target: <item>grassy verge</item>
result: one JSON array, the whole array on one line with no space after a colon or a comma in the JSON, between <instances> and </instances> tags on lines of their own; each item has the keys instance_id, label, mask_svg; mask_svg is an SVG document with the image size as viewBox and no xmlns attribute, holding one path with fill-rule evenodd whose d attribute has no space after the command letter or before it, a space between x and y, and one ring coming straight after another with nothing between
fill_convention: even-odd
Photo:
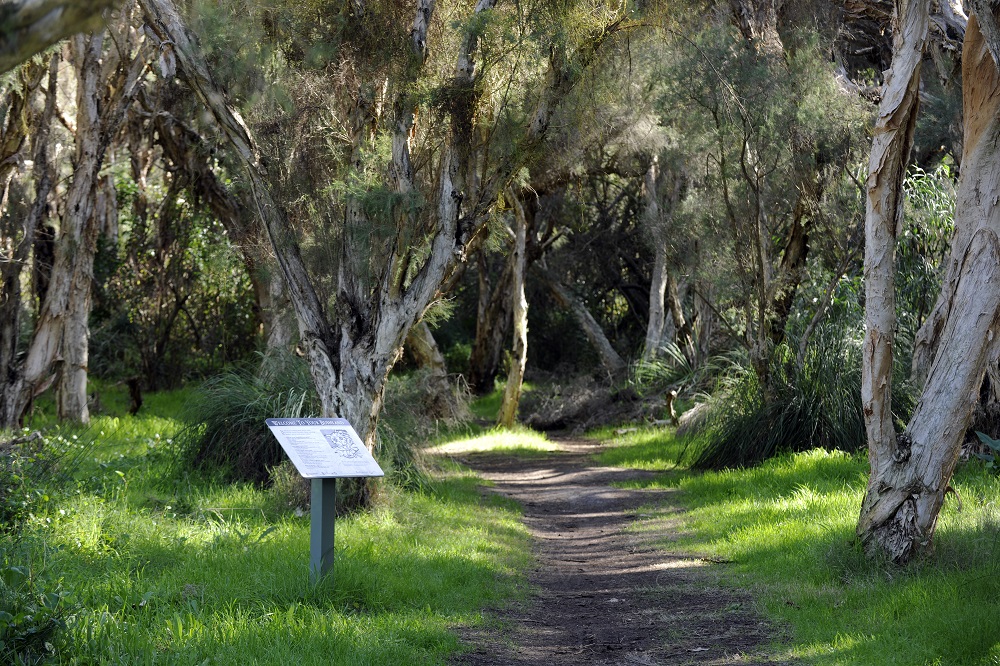
<instances>
[{"instance_id":1,"label":"grassy verge","mask_svg":"<svg viewBox=\"0 0 1000 666\"><path fill-rule=\"evenodd\" d=\"M808 664L925 665L1000 664L1000 569L1000 512L996 499L1000 494L1000 481L977 462L961 465L953 483L963 505L950 495L938 523L935 554L907 569L865 559L852 538L868 469L865 457L817 450L779 457L753 469L693 474L673 464L684 447L669 432L641 429L628 434L596 433L612 444L600 457L603 464L636 466L662 471L664 475L646 485L680 488L680 500L687 508L680 537L663 546L687 551L725 563L714 568L727 584L751 591L763 613L790 630L791 642L776 648L782 659L799 659Z\"/></svg>"},{"instance_id":2,"label":"grassy verge","mask_svg":"<svg viewBox=\"0 0 1000 666\"><path fill-rule=\"evenodd\" d=\"M506 604L525 595L524 569L530 562L528 538L514 506L479 494L474 476L444 465L421 492L405 492L387 485L376 511L338 518L334 578L313 587L308 576L309 519L271 491L245 484L225 484L176 470L171 441L180 424L173 418L184 394L150 395L139 417L97 417L87 430L61 429L49 441L61 454L47 479L43 497L17 535L0 536L0 640L0 661L19 659L71 664L442 664L459 649L456 627L482 625L484 608ZM26 611L35 611L33 627Z\"/></svg>"}]
</instances>

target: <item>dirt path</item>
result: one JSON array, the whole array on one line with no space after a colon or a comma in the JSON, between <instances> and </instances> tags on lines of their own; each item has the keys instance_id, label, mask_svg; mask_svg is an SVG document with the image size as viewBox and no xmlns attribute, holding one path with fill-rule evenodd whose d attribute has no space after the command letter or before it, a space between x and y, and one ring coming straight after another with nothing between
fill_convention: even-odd
<instances>
[{"instance_id":1,"label":"dirt path","mask_svg":"<svg viewBox=\"0 0 1000 666\"><path fill-rule=\"evenodd\" d=\"M560 440L560 452L544 458L527 459L485 454L464 455L459 458L495 484L492 489L523 504L526 524L534 537L538 567L529 577L539 593L528 606L502 612L504 631L473 630L462 638L473 648L455 662L464 665L494 665L553 666L559 664L645 666L673 664L779 664L763 653L773 635L772 628L749 611L747 601L715 586L704 562L652 546L652 536L627 531L641 506L671 504L671 491L625 490L612 487L612 482L643 477L642 471L592 466L589 457L600 445L586 441Z\"/></svg>"}]
</instances>

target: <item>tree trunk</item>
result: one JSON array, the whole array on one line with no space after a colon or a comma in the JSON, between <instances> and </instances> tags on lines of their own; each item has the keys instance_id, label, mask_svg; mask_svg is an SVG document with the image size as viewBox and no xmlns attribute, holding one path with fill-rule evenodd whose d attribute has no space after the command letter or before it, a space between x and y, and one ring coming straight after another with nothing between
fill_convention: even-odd
<instances>
[{"instance_id":1,"label":"tree trunk","mask_svg":"<svg viewBox=\"0 0 1000 666\"><path fill-rule=\"evenodd\" d=\"M477 313L476 335L470 355L468 381L471 391L477 395L485 395L493 390L512 320L514 304L512 296L513 269L510 256L504 263L503 268L495 283L491 285L488 276L488 262L485 257L485 251L481 250L478 264L479 276L479 303Z\"/></svg>"},{"instance_id":2,"label":"tree trunk","mask_svg":"<svg viewBox=\"0 0 1000 666\"><path fill-rule=\"evenodd\" d=\"M773 321L770 332L772 344L779 345L785 338L785 332L797 290L805 271L809 248L808 243L808 234L802 220L804 211L797 209L782 256L779 274L779 285L775 297Z\"/></svg>"},{"instance_id":3,"label":"tree trunk","mask_svg":"<svg viewBox=\"0 0 1000 666\"><path fill-rule=\"evenodd\" d=\"M89 335L87 324L90 307L90 290L97 233L102 224L95 213L99 172L108 146L120 127L126 110L134 95L145 64L137 57L131 61L121 61L119 55L130 56L135 45L124 35L119 37L116 48L102 55L104 39L101 35L77 36L71 46L77 77L77 110L73 172L66 196L65 209L59 236L55 244L53 264L35 331L22 368L21 389L6 398L17 401L4 412L21 412L55 366L59 370L60 390L58 404L60 417L85 422L89 419L86 401L87 343Z\"/></svg>"},{"instance_id":4,"label":"tree trunk","mask_svg":"<svg viewBox=\"0 0 1000 666\"><path fill-rule=\"evenodd\" d=\"M5 2L0 9L0 52L0 74L9 71L35 54L71 35L100 28L101 23L101 13L106 9L119 3L114 0L74 0L70 2L63 0L17 0L13 2Z\"/></svg>"},{"instance_id":5,"label":"tree trunk","mask_svg":"<svg viewBox=\"0 0 1000 666\"><path fill-rule=\"evenodd\" d=\"M600 326L588 310L583 302L577 297L553 275L546 270L539 268L538 272L542 276L558 304L562 307L570 310L574 317L598 355L602 366L609 377L614 378L621 376L627 368L626 364L610 343Z\"/></svg>"},{"instance_id":6,"label":"tree trunk","mask_svg":"<svg viewBox=\"0 0 1000 666\"><path fill-rule=\"evenodd\" d=\"M645 344L642 357L643 362L650 362L657 356L663 335L665 316L664 300L667 284L667 263L665 239L661 238L660 212L657 200L656 182L657 178L657 163L654 158L644 177L645 193L645 206L644 217L653 238L654 250L654 260L649 297L649 312Z\"/></svg>"},{"instance_id":7,"label":"tree trunk","mask_svg":"<svg viewBox=\"0 0 1000 666\"><path fill-rule=\"evenodd\" d=\"M181 93L172 82L160 87L161 96L166 98L166 108L158 108L158 103L146 109L154 118L154 138L172 164L183 172L187 187L199 200L204 201L224 227L231 240L239 249L244 266L252 283L257 303L256 311L266 352L288 353L293 347L297 338L295 315L279 267L261 246L267 242L254 220L250 204L237 197L218 178L211 162L213 149L202 136L178 120L171 112L171 105Z\"/></svg>"},{"instance_id":8,"label":"tree trunk","mask_svg":"<svg viewBox=\"0 0 1000 666\"><path fill-rule=\"evenodd\" d=\"M30 96L38 85L46 67L24 68L21 75L21 88L8 110L8 127L4 134L4 150L0 164L15 164L14 156L22 148L23 135L15 141L12 134L21 134L20 128L30 128L36 199L32 207L22 219L19 229L11 230L7 236L13 243L9 255L3 258L0 282L0 373L0 429L13 429L19 426L25 402L22 397L23 377L17 355L19 349L22 303L22 278L39 222L45 211L53 180L47 154L48 135L54 113L59 57L53 55L49 60L47 89L42 113L34 118L30 117ZM6 178L9 183L13 168Z\"/></svg>"},{"instance_id":9,"label":"tree trunk","mask_svg":"<svg viewBox=\"0 0 1000 666\"><path fill-rule=\"evenodd\" d=\"M434 376L444 379L447 377L447 365L429 326L425 321L421 321L411 328L406 339L406 345L415 360L418 367L427 371Z\"/></svg>"},{"instance_id":10,"label":"tree trunk","mask_svg":"<svg viewBox=\"0 0 1000 666\"><path fill-rule=\"evenodd\" d=\"M528 306L525 295L526 251L526 240L528 224L523 206L519 200L512 196L515 218L515 242L511 261L513 278L512 282L513 320L514 333L510 368L497 421L498 425L505 428L511 428L515 425L521 395L527 355L527 324Z\"/></svg>"},{"instance_id":11,"label":"tree trunk","mask_svg":"<svg viewBox=\"0 0 1000 666\"><path fill-rule=\"evenodd\" d=\"M856 532L869 554L884 552L901 564L929 544L951 468L944 477L934 440L960 438L964 432L956 403L963 400L960 375L969 375L970 364L961 362L948 369L937 365L939 379L949 380L951 396L941 396L928 385L906 432L897 438L892 418L891 403L895 309L894 284L896 231L902 215L902 185L917 115L920 63L928 31L928 0L913 0L901 5L895 18L894 59L886 80L872 151L867 186L865 265L866 305L866 333L863 349L862 396L871 472ZM976 334L983 325L988 326L995 316L993 312L959 331L955 320L948 328L951 336ZM968 245L961 250L966 260L983 261L992 251L983 236L975 249ZM967 143L966 150L981 168L994 167L983 156L968 152L977 141ZM966 124L970 122L969 91L975 89L972 76L966 80ZM962 161L965 198L973 179L965 177L972 162ZM951 347L951 353L975 354L965 341L962 347ZM941 417L928 420L928 408ZM964 201L959 214L972 202Z\"/></svg>"},{"instance_id":12,"label":"tree trunk","mask_svg":"<svg viewBox=\"0 0 1000 666\"><path fill-rule=\"evenodd\" d=\"M426 230L427 242L418 247L419 269L400 271L410 263L398 252L415 253L412 245L402 242L408 229L397 229L396 242L387 243L385 262L375 268L377 274L346 274L348 263L339 267L335 316L329 317L302 259L299 245L286 213L275 197L255 142L239 114L228 103L180 19L172 0L141 0L150 33L159 37L161 50L176 55L179 73L209 108L242 163L253 194L256 212L261 215L298 318L301 348L305 351L324 415L345 417L353 423L370 449L375 447L377 423L388 373L400 352L406 335L438 295L439 289L467 256L470 247L484 232L490 209L514 173L524 165L523 158L503 160L486 178L467 178L480 161L478 136L474 136L479 102L476 64L483 17L494 8L495 0L477 0L474 17L459 47L449 92L463 101L448 108L450 123L435 161L436 205L432 224ZM575 61L542 89L540 106L525 133L532 148L545 138L550 108L580 80L580 54L575 54ZM426 59L426 32L433 4L419 1L411 33L411 61L406 68L407 76L416 76ZM406 171L396 151L408 151L404 142L393 141L393 172L398 176ZM587 43L586 56L612 32L603 25ZM370 292L358 287L370 279ZM530 155L535 151L526 149L517 155ZM408 91L406 82L398 90Z\"/></svg>"}]
</instances>

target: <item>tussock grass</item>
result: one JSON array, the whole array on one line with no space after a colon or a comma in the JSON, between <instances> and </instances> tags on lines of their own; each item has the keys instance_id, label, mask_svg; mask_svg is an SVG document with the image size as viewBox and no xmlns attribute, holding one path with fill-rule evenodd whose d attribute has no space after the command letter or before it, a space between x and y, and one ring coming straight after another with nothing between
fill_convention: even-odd
<instances>
[{"instance_id":1,"label":"tussock grass","mask_svg":"<svg viewBox=\"0 0 1000 666\"><path fill-rule=\"evenodd\" d=\"M630 464L644 460L648 468L664 470L664 477L647 485L677 487L687 508L679 538L663 546L728 563L713 568L728 585L750 591L757 598L760 611L779 624L790 628L791 643L775 647L780 659L800 659L806 664L925 665L1000 664L1000 619L996 601L1000 596L1000 480L976 461L960 466L953 483L962 501L962 510L950 494L937 527L935 554L906 568L865 558L854 541L854 530L869 469L865 455L817 449L780 455L754 468L701 473L678 470L669 454L683 447L667 430L655 437L643 430L619 437L598 459L609 464Z\"/></svg>"},{"instance_id":2,"label":"tussock grass","mask_svg":"<svg viewBox=\"0 0 1000 666\"><path fill-rule=\"evenodd\" d=\"M162 400L153 393L137 418L101 416L87 429L59 429L48 443L73 455L72 464L57 465L46 490L51 499L13 536L0 537L0 565L20 564L37 582L37 594L60 590L59 620L63 625L46 656L53 663L106 664L444 664L460 648L455 627L483 625L483 608L505 605L526 595L525 569L530 565L529 537L511 503L479 495L476 478L454 466L445 466L415 492L387 484L375 510L337 519L334 576L317 585L309 584L309 517L277 500L273 491L248 482L226 482L218 475L179 471L174 465L176 433L184 426L174 415L183 395Z\"/></svg>"}]
</instances>

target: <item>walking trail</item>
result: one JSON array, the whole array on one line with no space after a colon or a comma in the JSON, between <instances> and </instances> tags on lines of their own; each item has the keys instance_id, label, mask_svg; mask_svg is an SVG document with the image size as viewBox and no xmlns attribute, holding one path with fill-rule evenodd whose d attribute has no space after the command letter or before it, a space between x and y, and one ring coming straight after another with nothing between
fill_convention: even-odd
<instances>
[{"instance_id":1,"label":"walking trail","mask_svg":"<svg viewBox=\"0 0 1000 666\"><path fill-rule=\"evenodd\" d=\"M537 566L528 578L537 592L527 604L495 613L501 622L489 624L495 628L466 631L463 640L470 648L453 663L465 666L553 666L561 664L643 666L686 664L786 664L767 655L776 631L752 611L748 597L721 589L708 569L710 563L671 550L662 544L678 521L668 518L681 512L671 490L625 490L611 484L650 476L649 472L595 466L589 457L601 447L599 443L576 440L558 440L559 450L550 456L530 458L493 454L464 453L458 458L494 484L489 490L516 499L524 508L524 521L533 536ZM668 507L668 515L653 532L630 530L642 507Z\"/></svg>"}]
</instances>

